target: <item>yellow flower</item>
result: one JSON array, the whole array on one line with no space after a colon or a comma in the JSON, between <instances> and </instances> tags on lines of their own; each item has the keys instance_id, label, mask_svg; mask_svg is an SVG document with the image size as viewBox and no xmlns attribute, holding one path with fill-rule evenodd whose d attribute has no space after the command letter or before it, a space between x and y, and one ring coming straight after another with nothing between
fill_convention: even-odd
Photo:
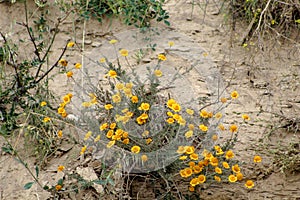
<instances>
[{"instance_id":1,"label":"yellow flower","mask_svg":"<svg viewBox=\"0 0 300 200\"><path fill-rule=\"evenodd\" d=\"M234 158L234 152L233 154L232 150L228 150L225 155L226 159L230 159Z\"/></svg>"},{"instance_id":2,"label":"yellow flower","mask_svg":"<svg viewBox=\"0 0 300 200\"><path fill-rule=\"evenodd\" d=\"M69 78L73 76L73 72L72 71L68 71L66 74L67 77Z\"/></svg>"},{"instance_id":3,"label":"yellow flower","mask_svg":"<svg viewBox=\"0 0 300 200\"><path fill-rule=\"evenodd\" d=\"M122 83L116 83L115 87L119 90L122 90L124 88L124 84Z\"/></svg>"},{"instance_id":4,"label":"yellow flower","mask_svg":"<svg viewBox=\"0 0 300 200\"><path fill-rule=\"evenodd\" d=\"M237 91L233 91L231 94L231 98L234 99L238 98L239 96L238 92Z\"/></svg>"},{"instance_id":5,"label":"yellow flower","mask_svg":"<svg viewBox=\"0 0 300 200\"><path fill-rule=\"evenodd\" d=\"M72 41L70 41L69 43L68 41L67 47L69 47L69 48L74 46L76 44Z\"/></svg>"},{"instance_id":6,"label":"yellow flower","mask_svg":"<svg viewBox=\"0 0 300 200\"><path fill-rule=\"evenodd\" d=\"M114 136L114 131L113 130L109 130L106 134L107 139L108 138L112 138L113 134Z\"/></svg>"},{"instance_id":7,"label":"yellow flower","mask_svg":"<svg viewBox=\"0 0 300 200\"><path fill-rule=\"evenodd\" d=\"M61 59L60 61L59 59L59 64L63 66L64 67L66 67L68 65L68 61L64 60L66 59Z\"/></svg>"},{"instance_id":8,"label":"yellow flower","mask_svg":"<svg viewBox=\"0 0 300 200\"><path fill-rule=\"evenodd\" d=\"M155 70L154 72L155 76L160 77L163 75L161 70Z\"/></svg>"},{"instance_id":9,"label":"yellow flower","mask_svg":"<svg viewBox=\"0 0 300 200\"><path fill-rule=\"evenodd\" d=\"M221 182L221 178L218 176L214 176L214 178L217 182Z\"/></svg>"},{"instance_id":10,"label":"yellow flower","mask_svg":"<svg viewBox=\"0 0 300 200\"><path fill-rule=\"evenodd\" d=\"M234 125L231 125L229 129L231 133L232 132L233 133L238 131L238 129L237 125L233 124Z\"/></svg>"},{"instance_id":11,"label":"yellow flower","mask_svg":"<svg viewBox=\"0 0 300 200\"><path fill-rule=\"evenodd\" d=\"M100 131L102 131L108 128L108 124L107 123L103 123L100 127Z\"/></svg>"},{"instance_id":12,"label":"yellow flower","mask_svg":"<svg viewBox=\"0 0 300 200\"><path fill-rule=\"evenodd\" d=\"M131 102L134 103L138 103L138 97L136 96L132 96L131 98Z\"/></svg>"},{"instance_id":13,"label":"yellow flower","mask_svg":"<svg viewBox=\"0 0 300 200\"><path fill-rule=\"evenodd\" d=\"M61 115L63 118L67 117L68 114L67 114L65 110L62 114L61 112Z\"/></svg>"},{"instance_id":14,"label":"yellow flower","mask_svg":"<svg viewBox=\"0 0 300 200\"><path fill-rule=\"evenodd\" d=\"M56 191L58 191L62 189L62 186L60 185L56 185L55 187Z\"/></svg>"},{"instance_id":15,"label":"yellow flower","mask_svg":"<svg viewBox=\"0 0 300 200\"><path fill-rule=\"evenodd\" d=\"M185 146L185 153L188 154L193 154L195 150L196 149L192 146Z\"/></svg>"},{"instance_id":16,"label":"yellow flower","mask_svg":"<svg viewBox=\"0 0 300 200\"><path fill-rule=\"evenodd\" d=\"M243 179L243 174L241 172L237 172L239 173L236 173L237 180L240 181Z\"/></svg>"},{"instance_id":17,"label":"yellow flower","mask_svg":"<svg viewBox=\"0 0 300 200\"><path fill-rule=\"evenodd\" d=\"M148 111L150 108L150 104L148 103L141 103L140 108L139 106L139 110L141 110Z\"/></svg>"},{"instance_id":18,"label":"yellow flower","mask_svg":"<svg viewBox=\"0 0 300 200\"><path fill-rule=\"evenodd\" d=\"M217 119L220 119L222 117L222 113L218 112L219 113L216 113L214 117Z\"/></svg>"},{"instance_id":19,"label":"yellow flower","mask_svg":"<svg viewBox=\"0 0 300 200\"><path fill-rule=\"evenodd\" d=\"M166 121L167 123L172 124L176 121L172 118L168 118Z\"/></svg>"},{"instance_id":20,"label":"yellow flower","mask_svg":"<svg viewBox=\"0 0 300 200\"><path fill-rule=\"evenodd\" d=\"M194 110L190 109L186 109L186 113L190 115L193 115L194 114Z\"/></svg>"},{"instance_id":21,"label":"yellow flower","mask_svg":"<svg viewBox=\"0 0 300 200\"><path fill-rule=\"evenodd\" d=\"M192 168L196 165L195 162L191 161L187 164L191 167L189 168Z\"/></svg>"},{"instance_id":22,"label":"yellow flower","mask_svg":"<svg viewBox=\"0 0 300 200\"><path fill-rule=\"evenodd\" d=\"M73 94L72 93L68 93L67 96L69 96L70 100L73 96Z\"/></svg>"},{"instance_id":23,"label":"yellow flower","mask_svg":"<svg viewBox=\"0 0 300 200\"><path fill-rule=\"evenodd\" d=\"M63 98L63 102L66 104L70 102L71 99L69 95L65 95Z\"/></svg>"},{"instance_id":24,"label":"yellow flower","mask_svg":"<svg viewBox=\"0 0 300 200\"><path fill-rule=\"evenodd\" d=\"M245 184L245 188L246 186L249 190L250 189L254 187L254 182L251 180L247 180Z\"/></svg>"},{"instance_id":25,"label":"yellow flower","mask_svg":"<svg viewBox=\"0 0 300 200\"><path fill-rule=\"evenodd\" d=\"M113 108L113 105L111 104L107 104L103 107L107 110L109 110Z\"/></svg>"},{"instance_id":26,"label":"yellow flower","mask_svg":"<svg viewBox=\"0 0 300 200\"><path fill-rule=\"evenodd\" d=\"M149 159L148 158L147 155L142 155L141 158L142 161L145 162Z\"/></svg>"},{"instance_id":27,"label":"yellow flower","mask_svg":"<svg viewBox=\"0 0 300 200\"><path fill-rule=\"evenodd\" d=\"M109 41L110 44L114 44L118 42L117 40L113 39Z\"/></svg>"},{"instance_id":28,"label":"yellow flower","mask_svg":"<svg viewBox=\"0 0 300 200\"><path fill-rule=\"evenodd\" d=\"M174 99L169 99L167 102L167 106L170 108L172 108L172 105L177 103L176 102Z\"/></svg>"},{"instance_id":29,"label":"yellow flower","mask_svg":"<svg viewBox=\"0 0 300 200\"><path fill-rule=\"evenodd\" d=\"M85 152L87 148L86 144L85 146L82 147L80 153L80 155L83 155Z\"/></svg>"},{"instance_id":30,"label":"yellow flower","mask_svg":"<svg viewBox=\"0 0 300 200\"><path fill-rule=\"evenodd\" d=\"M105 63L106 61L106 59L104 58L100 58L99 62L101 63Z\"/></svg>"},{"instance_id":31,"label":"yellow flower","mask_svg":"<svg viewBox=\"0 0 300 200\"><path fill-rule=\"evenodd\" d=\"M58 114L61 114L66 112L64 108L65 107L59 107L57 111Z\"/></svg>"},{"instance_id":32,"label":"yellow flower","mask_svg":"<svg viewBox=\"0 0 300 200\"><path fill-rule=\"evenodd\" d=\"M186 177L186 173L185 169L181 169L183 170L179 170L181 171L179 172L181 177L185 178Z\"/></svg>"},{"instance_id":33,"label":"yellow flower","mask_svg":"<svg viewBox=\"0 0 300 200\"><path fill-rule=\"evenodd\" d=\"M147 146L148 145L153 141L152 138L147 138L146 141Z\"/></svg>"},{"instance_id":34,"label":"yellow flower","mask_svg":"<svg viewBox=\"0 0 300 200\"><path fill-rule=\"evenodd\" d=\"M179 121L182 117L178 114L174 114L172 117L177 121Z\"/></svg>"},{"instance_id":35,"label":"yellow flower","mask_svg":"<svg viewBox=\"0 0 300 200\"><path fill-rule=\"evenodd\" d=\"M184 171L185 169L186 178L191 176L193 174L193 170L190 168L185 168Z\"/></svg>"},{"instance_id":36,"label":"yellow flower","mask_svg":"<svg viewBox=\"0 0 300 200\"><path fill-rule=\"evenodd\" d=\"M176 152L180 154L186 153L185 152L185 147L183 146L179 146Z\"/></svg>"},{"instance_id":37,"label":"yellow flower","mask_svg":"<svg viewBox=\"0 0 300 200\"><path fill-rule=\"evenodd\" d=\"M190 192L194 192L195 190L196 189L192 186L189 186L189 190Z\"/></svg>"},{"instance_id":38,"label":"yellow flower","mask_svg":"<svg viewBox=\"0 0 300 200\"><path fill-rule=\"evenodd\" d=\"M92 103L90 102L83 102L82 105L84 107L88 107L92 106Z\"/></svg>"},{"instance_id":39,"label":"yellow flower","mask_svg":"<svg viewBox=\"0 0 300 200\"><path fill-rule=\"evenodd\" d=\"M85 141L89 139L91 137L92 133L91 131L88 131L85 136L84 139Z\"/></svg>"},{"instance_id":40,"label":"yellow flower","mask_svg":"<svg viewBox=\"0 0 300 200\"><path fill-rule=\"evenodd\" d=\"M256 155L257 156L254 156L253 160L255 163L259 163L262 162L262 158L260 156Z\"/></svg>"},{"instance_id":41,"label":"yellow flower","mask_svg":"<svg viewBox=\"0 0 300 200\"><path fill-rule=\"evenodd\" d=\"M232 171L236 173L239 173L240 171L240 166L239 168L238 164L236 164L232 166Z\"/></svg>"},{"instance_id":42,"label":"yellow flower","mask_svg":"<svg viewBox=\"0 0 300 200\"><path fill-rule=\"evenodd\" d=\"M57 132L57 136L58 138L62 138L63 136L63 134L62 130L60 130Z\"/></svg>"},{"instance_id":43,"label":"yellow flower","mask_svg":"<svg viewBox=\"0 0 300 200\"><path fill-rule=\"evenodd\" d=\"M227 162L223 162L222 164L224 168L229 169L230 167L228 163Z\"/></svg>"},{"instance_id":44,"label":"yellow flower","mask_svg":"<svg viewBox=\"0 0 300 200\"><path fill-rule=\"evenodd\" d=\"M184 160L187 159L187 156L183 156L179 157L180 160Z\"/></svg>"},{"instance_id":45,"label":"yellow flower","mask_svg":"<svg viewBox=\"0 0 300 200\"><path fill-rule=\"evenodd\" d=\"M219 174L222 174L222 169L218 167L215 167L215 172Z\"/></svg>"},{"instance_id":46,"label":"yellow flower","mask_svg":"<svg viewBox=\"0 0 300 200\"><path fill-rule=\"evenodd\" d=\"M59 165L57 169L58 172L62 172L65 168L63 165Z\"/></svg>"},{"instance_id":47,"label":"yellow flower","mask_svg":"<svg viewBox=\"0 0 300 200\"><path fill-rule=\"evenodd\" d=\"M121 55L125 57L128 56L128 50L124 49L121 49L119 52Z\"/></svg>"},{"instance_id":48,"label":"yellow flower","mask_svg":"<svg viewBox=\"0 0 300 200\"><path fill-rule=\"evenodd\" d=\"M77 69L79 69L83 66L79 63L77 63L73 66Z\"/></svg>"},{"instance_id":49,"label":"yellow flower","mask_svg":"<svg viewBox=\"0 0 300 200\"><path fill-rule=\"evenodd\" d=\"M132 89L133 85L131 82L130 83L126 83L125 86L126 88L131 89Z\"/></svg>"},{"instance_id":50,"label":"yellow flower","mask_svg":"<svg viewBox=\"0 0 300 200\"><path fill-rule=\"evenodd\" d=\"M175 112L179 112L181 109L180 105L178 103L174 103L174 105L173 103L171 109Z\"/></svg>"},{"instance_id":51,"label":"yellow flower","mask_svg":"<svg viewBox=\"0 0 300 200\"><path fill-rule=\"evenodd\" d=\"M197 174L201 172L203 168L198 165L195 165L193 168L194 173Z\"/></svg>"},{"instance_id":52,"label":"yellow flower","mask_svg":"<svg viewBox=\"0 0 300 200\"><path fill-rule=\"evenodd\" d=\"M205 175L199 175L198 178L200 184L205 182L206 180L206 179Z\"/></svg>"},{"instance_id":53,"label":"yellow flower","mask_svg":"<svg viewBox=\"0 0 300 200\"><path fill-rule=\"evenodd\" d=\"M121 98L120 94L116 94L112 96L112 99L114 103L117 103L121 102Z\"/></svg>"},{"instance_id":54,"label":"yellow flower","mask_svg":"<svg viewBox=\"0 0 300 200\"><path fill-rule=\"evenodd\" d=\"M208 118L208 112L205 110L201 110L200 112L200 116L204 118Z\"/></svg>"},{"instance_id":55,"label":"yellow flower","mask_svg":"<svg viewBox=\"0 0 300 200\"><path fill-rule=\"evenodd\" d=\"M243 114L242 116L243 120L250 120L250 118L247 114Z\"/></svg>"},{"instance_id":56,"label":"yellow flower","mask_svg":"<svg viewBox=\"0 0 300 200\"><path fill-rule=\"evenodd\" d=\"M43 122L47 123L48 122L52 119L48 117L45 117L43 120Z\"/></svg>"},{"instance_id":57,"label":"yellow flower","mask_svg":"<svg viewBox=\"0 0 300 200\"><path fill-rule=\"evenodd\" d=\"M224 125L223 124L219 124L218 126L219 130L224 131L225 129Z\"/></svg>"},{"instance_id":58,"label":"yellow flower","mask_svg":"<svg viewBox=\"0 0 300 200\"><path fill-rule=\"evenodd\" d=\"M108 76L112 78L116 78L117 76L117 72L113 70L109 70L108 75Z\"/></svg>"},{"instance_id":59,"label":"yellow flower","mask_svg":"<svg viewBox=\"0 0 300 200\"><path fill-rule=\"evenodd\" d=\"M126 139L126 137L127 139L129 135L128 132L124 131L122 135L122 137Z\"/></svg>"},{"instance_id":60,"label":"yellow flower","mask_svg":"<svg viewBox=\"0 0 300 200\"><path fill-rule=\"evenodd\" d=\"M215 167L218 166L218 158L214 157L213 156L210 160L210 164Z\"/></svg>"},{"instance_id":61,"label":"yellow flower","mask_svg":"<svg viewBox=\"0 0 300 200\"><path fill-rule=\"evenodd\" d=\"M206 53L205 51L202 55L205 57L209 56L208 55L207 51Z\"/></svg>"},{"instance_id":62,"label":"yellow flower","mask_svg":"<svg viewBox=\"0 0 300 200\"><path fill-rule=\"evenodd\" d=\"M227 98L223 97L220 99L222 103L226 103L227 102Z\"/></svg>"},{"instance_id":63,"label":"yellow flower","mask_svg":"<svg viewBox=\"0 0 300 200\"><path fill-rule=\"evenodd\" d=\"M190 130L186 132L185 135L186 138L189 138L193 136L193 132L194 131Z\"/></svg>"},{"instance_id":64,"label":"yellow flower","mask_svg":"<svg viewBox=\"0 0 300 200\"><path fill-rule=\"evenodd\" d=\"M190 155L190 159L193 160L198 160L198 154L194 153L193 153L191 154Z\"/></svg>"},{"instance_id":65,"label":"yellow flower","mask_svg":"<svg viewBox=\"0 0 300 200\"><path fill-rule=\"evenodd\" d=\"M110 141L107 145L107 148L111 148L115 143L115 140Z\"/></svg>"},{"instance_id":66,"label":"yellow flower","mask_svg":"<svg viewBox=\"0 0 300 200\"><path fill-rule=\"evenodd\" d=\"M40 103L41 108L42 107L43 107L47 105L47 102L43 101Z\"/></svg>"},{"instance_id":67,"label":"yellow flower","mask_svg":"<svg viewBox=\"0 0 300 200\"><path fill-rule=\"evenodd\" d=\"M174 42L173 41L169 41L168 44L171 48L174 44Z\"/></svg>"},{"instance_id":68,"label":"yellow flower","mask_svg":"<svg viewBox=\"0 0 300 200\"><path fill-rule=\"evenodd\" d=\"M159 60L164 61L167 59L165 55L161 54L159 54L158 57Z\"/></svg>"},{"instance_id":69,"label":"yellow flower","mask_svg":"<svg viewBox=\"0 0 300 200\"><path fill-rule=\"evenodd\" d=\"M130 141L129 138L125 138L123 141L123 142L125 145L129 144Z\"/></svg>"},{"instance_id":70,"label":"yellow flower","mask_svg":"<svg viewBox=\"0 0 300 200\"><path fill-rule=\"evenodd\" d=\"M98 142L100 140L101 136L100 135L96 135L98 136L94 139L94 142Z\"/></svg>"},{"instance_id":71,"label":"yellow flower","mask_svg":"<svg viewBox=\"0 0 300 200\"><path fill-rule=\"evenodd\" d=\"M195 127L194 124L189 124L188 126L189 130L194 130Z\"/></svg>"},{"instance_id":72,"label":"yellow flower","mask_svg":"<svg viewBox=\"0 0 300 200\"><path fill-rule=\"evenodd\" d=\"M208 127L203 124L201 124L200 126L199 124L199 129L203 131L203 132L207 132L208 131Z\"/></svg>"},{"instance_id":73,"label":"yellow flower","mask_svg":"<svg viewBox=\"0 0 300 200\"><path fill-rule=\"evenodd\" d=\"M134 146L131 148L131 152L137 154L139 153L141 148L138 146Z\"/></svg>"},{"instance_id":74,"label":"yellow flower","mask_svg":"<svg viewBox=\"0 0 300 200\"><path fill-rule=\"evenodd\" d=\"M232 183L237 181L237 177L234 175L232 174L228 176L228 177L229 182L233 182Z\"/></svg>"},{"instance_id":75,"label":"yellow flower","mask_svg":"<svg viewBox=\"0 0 300 200\"><path fill-rule=\"evenodd\" d=\"M218 135L214 134L212 137L212 140L216 141L217 139L218 141Z\"/></svg>"},{"instance_id":76,"label":"yellow flower","mask_svg":"<svg viewBox=\"0 0 300 200\"><path fill-rule=\"evenodd\" d=\"M194 187L195 186L199 184L199 179L197 178L193 178L192 180L191 178L190 185Z\"/></svg>"}]
</instances>

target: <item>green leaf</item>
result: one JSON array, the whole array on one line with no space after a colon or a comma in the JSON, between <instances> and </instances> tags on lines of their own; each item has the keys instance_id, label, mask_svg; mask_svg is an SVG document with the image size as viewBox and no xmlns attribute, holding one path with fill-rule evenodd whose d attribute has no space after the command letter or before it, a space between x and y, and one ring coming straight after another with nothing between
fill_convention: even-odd
<instances>
[{"instance_id":1,"label":"green leaf","mask_svg":"<svg viewBox=\"0 0 300 200\"><path fill-rule=\"evenodd\" d=\"M63 179L59 179L57 183L59 184L57 185L63 185Z\"/></svg>"},{"instance_id":2,"label":"green leaf","mask_svg":"<svg viewBox=\"0 0 300 200\"><path fill-rule=\"evenodd\" d=\"M164 20L164 23L168 26L170 26L170 22L166 20Z\"/></svg>"},{"instance_id":3,"label":"green leaf","mask_svg":"<svg viewBox=\"0 0 300 200\"><path fill-rule=\"evenodd\" d=\"M49 186L47 185L46 185L42 188L45 190L49 190Z\"/></svg>"},{"instance_id":4,"label":"green leaf","mask_svg":"<svg viewBox=\"0 0 300 200\"><path fill-rule=\"evenodd\" d=\"M36 174L37 179L39 175L39 169L37 165L35 168Z\"/></svg>"},{"instance_id":5,"label":"green leaf","mask_svg":"<svg viewBox=\"0 0 300 200\"><path fill-rule=\"evenodd\" d=\"M298 19L294 21L297 23L300 24L300 19Z\"/></svg>"},{"instance_id":6,"label":"green leaf","mask_svg":"<svg viewBox=\"0 0 300 200\"><path fill-rule=\"evenodd\" d=\"M100 185L106 185L107 183L107 181L105 180L94 180L93 182Z\"/></svg>"},{"instance_id":7,"label":"green leaf","mask_svg":"<svg viewBox=\"0 0 300 200\"><path fill-rule=\"evenodd\" d=\"M9 145L5 146L4 146L1 148L3 152L13 155L13 150L11 146Z\"/></svg>"},{"instance_id":8,"label":"green leaf","mask_svg":"<svg viewBox=\"0 0 300 200\"><path fill-rule=\"evenodd\" d=\"M113 186L115 186L115 185L114 181L110 178L107 178L107 182Z\"/></svg>"},{"instance_id":9,"label":"green leaf","mask_svg":"<svg viewBox=\"0 0 300 200\"><path fill-rule=\"evenodd\" d=\"M31 188L34 183L35 182L29 182L24 185L24 189L27 190Z\"/></svg>"}]
</instances>

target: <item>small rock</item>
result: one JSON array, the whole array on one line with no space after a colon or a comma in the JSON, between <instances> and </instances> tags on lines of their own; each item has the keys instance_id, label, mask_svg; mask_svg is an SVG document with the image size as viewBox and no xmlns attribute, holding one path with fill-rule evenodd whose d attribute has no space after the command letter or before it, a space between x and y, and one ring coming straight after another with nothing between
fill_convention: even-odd
<instances>
[{"instance_id":1,"label":"small rock","mask_svg":"<svg viewBox=\"0 0 300 200\"><path fill-rule=\"evenodd\" d=\"M188 21L192 21L192 18L191 17L187 17L186 20Z\"/></svg>"},{"instance_id":2,"label":"small rock","mask_svg":"<svg viewBox=\"0 0 300 200\"><path fill-rule=\"evenodd\" d=\"M84 44L88 45L92 44L92 41L90 40L86 40L85 39Z\"/></svg>"},{"instance_id":3,"label":"small rock","mask_svg":"<svg viewBox=\"0 0 300 200\"><path fill-rule=\"evenodd\" d=\"M98 180L98 177L93 169L94 168L88 167L85 168L79 167L76 168L76 173L78 173L84 180L91 181ZM102 185L97 184L93 184L92 186L99 194L103 193L104 190Z\"/></svg>"},{"instance_id":4,"label":"small rock","mask_svg":"<svg viewBox=\"0 0 300 200\"><path fill-rule=\"evenodd\" d=\"M91 46L94 47L98 47L102 46L102 43L98 42L92 42Z\"/></svg>"},{"instance_id":5,"label":"small rock","mask_svg":"<svg viewBox=\"0 0 300 200\"><path fill-rule=\"evenodd\" d=\"M142 58L142 63L150 63L152 60L148 58L144 58L143 60Z\"/></svg>"}]
</instances>

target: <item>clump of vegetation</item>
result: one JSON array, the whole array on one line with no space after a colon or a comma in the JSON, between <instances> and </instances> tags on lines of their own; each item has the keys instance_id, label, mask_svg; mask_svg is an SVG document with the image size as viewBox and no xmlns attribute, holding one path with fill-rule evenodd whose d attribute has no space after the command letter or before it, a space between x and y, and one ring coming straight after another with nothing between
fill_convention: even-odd
<instances>
[{"instance_id":1,"label":"clump of vegetation","mask_svg":"<svg viewBox=\"0 0 300 200\"><path fill-rule=\"evenodd\" d=\"M299 37L300 19L300 3L292 0L282 1L274 1L270 0L266 1L262 0L238 0L229 2L230 6L230 11L233 17L234 22L232 26L235 26L236 19L245 20L249 25L246 31L247 32L245 36L244 40L251 38L255 32L263 35L267 33L276 34L284 38L289 39L295 40Z\"/></svg>"},{"instance_id":2,"label":"clump of vegetation","mask_svg":"<svg viewBox=\"0 0 300 200\"><path fill-rule=\"evenodd\" d=\"M163 22L167 25L171 25L168 20L169 16L167 12L163 7L164 3L164 0L150 0L146 1L140 0L104 0L78 0L69 4L64 1L57 1L63 10L65 11L70 8L76 8L73 10L86 20L92 17L96 18L97 20L101 22L104 16L117 17L121 19L125 24L130 26L132 25L138 28L146 28L151 26L150 20L154 19L158 22Z\"/></svg>"}]
</instances>

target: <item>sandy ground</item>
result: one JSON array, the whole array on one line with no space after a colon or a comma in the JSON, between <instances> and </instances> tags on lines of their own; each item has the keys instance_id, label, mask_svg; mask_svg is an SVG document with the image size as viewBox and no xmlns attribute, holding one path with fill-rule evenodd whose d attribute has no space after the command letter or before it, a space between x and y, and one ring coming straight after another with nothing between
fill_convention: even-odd
<instances>
[{"instance_id":1,"label":"sandy ground","mask_svg":"<svg viewBox=\"0 0 300 200\"><path fill-rule=\"evenodd\" d=\"M252 163L251 159L256 154L262 155L263 162L260 166L252 164L244 166L245 176L255 180L256 187L251 190L246 190L242 184L215 186L201 192L203 199L276 199L296 200L300 199L300 184L299 163L294 173L280 171L280 154L273 153L275 150L281 148L282 154L289 155L289 145L299 143L299 131L289 131L285 128L278 128L287 124L289 119L299 118L300 108L300 60L299 44L284 43L279 46L279 40L272 39L263 41L264 50L259 49L257 43L249 45L245 48L240 45L240 39L244 29L242 24L238 24L238 29L233 33L229 27L230 21L222 11L218 13L220 5L213 2L209 3L204 17L204 3L200 1L200 6L195 6L192 17L192 6L189 2L169 0L165 5L170 14L170 20L172 29L187 36L208 53L213 65L217 67L225 82L229 84L227 91L238 90L241 96L236 103L227 108L225 125L235 122L242 123L241 113L247 113L251 118L250 124L241 126L237 145L235 149L238 158L248 163ZM24 191L23 186L32 179L22 165L10 156L2 152L0 160L0 199L47 199L50 195L37 187ZM23 12L22 4L9 5L2 3L0 9L0 30L13 38L24 37L29 44L24 28L16 25L15 21L23 21L25 17L19 14ZM90 55L98 42L102 42L127 29L128 27L114 21L110 26L105 23L101 26L94 21L89 21L86 28L86 53ZM74 147L71 151L60 157L52 158L46 170L41 172L40 179L51 182L58 178L55 171L58 164L69 166L73 164L78 147ZM77 23L75 33L72 31L72 15L64 25L55 44L57 48L61 48L60 44L75 36L80 42L82 35L82 24ZM52 84L62 86L57 95L62 95L72 88L63 76ZM29 165L34 165L34 160L31 155L26 157ZM57 16L58 10L51 9L50 16ZM21 146L19 140L14 143ZM35 12L33 3L30 7ZM294 148L299 151L299 145ZM54 52L53 58L58 54ZM78 55L72 55L75 59ZM224 135L220 139L228 137Z\"/></svg>"}]
</instances>

